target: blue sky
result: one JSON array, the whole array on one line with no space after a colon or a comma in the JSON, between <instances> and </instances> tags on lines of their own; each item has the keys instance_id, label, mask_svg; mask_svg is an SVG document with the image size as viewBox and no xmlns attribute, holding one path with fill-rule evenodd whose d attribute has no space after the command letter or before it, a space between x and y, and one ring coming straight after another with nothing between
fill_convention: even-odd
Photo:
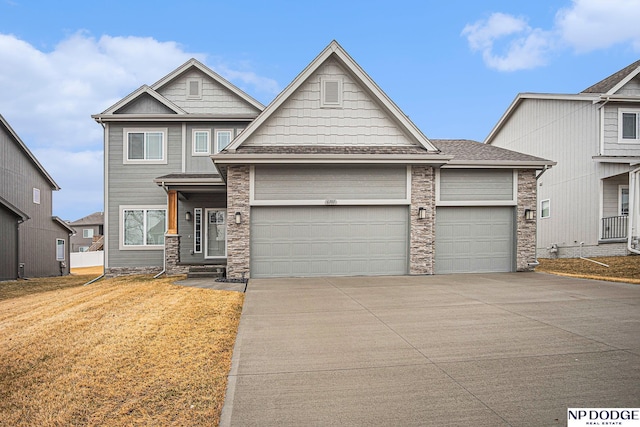
<instances>
[{"instance_id":1,"label":"blue sky","mask_svg":"<svg viewBox=\"0 0 640 427\"><path fill-rule=\"evenodd\" d=\"M336 39L429 138L463 138L483 141L518 92L576 93L640 58L640 0L550 0L530 1L496 0L402 1L223 1L112 1L108 2L0 0L0 112L63 189L54 195L54 214L71 221L102 209L102 130L89 116L102 111L143 84L152 84L193 56L197 58L266 105L332 40Z\"/></svg>"}]
</instances>

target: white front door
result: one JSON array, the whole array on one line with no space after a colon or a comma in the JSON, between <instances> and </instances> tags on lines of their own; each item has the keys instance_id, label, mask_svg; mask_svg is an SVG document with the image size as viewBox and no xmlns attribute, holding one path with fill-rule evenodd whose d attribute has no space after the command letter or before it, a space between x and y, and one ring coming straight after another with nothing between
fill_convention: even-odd
<instances>
[{"instance_id":1,"label":"white front door","mask_svg":"<svg viewBox=\"0 0 640 427\"><path fill-rule=\"evenodd\" d=\"M214 209L206 209L205 214L206 218L205 227L205 258L221 258L226 257L226 210Z\"/></svg>"}]
</instances>

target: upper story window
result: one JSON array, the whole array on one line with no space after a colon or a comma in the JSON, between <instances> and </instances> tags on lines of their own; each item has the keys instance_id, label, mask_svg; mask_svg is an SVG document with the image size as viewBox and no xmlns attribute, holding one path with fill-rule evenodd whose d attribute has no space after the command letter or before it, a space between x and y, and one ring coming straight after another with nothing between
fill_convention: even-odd
<instances>
[{"instance_id":1,"label":"upper story window","mask_svg":"<svg viewBox=\"0 0 640 427\"><path fill-rule=\"evenodd\" d=\"M216 130L216 153L219 152L227 146L228 146L232 139L233 130L229 129L223 130Z\"/></svg>"},{"instance_id":2,"label":"upper story window","mask_svg":"<svg viewBox=\"0 0 640 427\"><path fill-rule=\"evenodd\" d=\"M194 129L193 132L192 137L193 155L197 156L200 155L206 155L210 154L210 130L204 130Z\"/></svg>"},{"instance_id":3,"label":"upper story window","mask_svg":"<svg viewBox=\"0 0 640 427\"><path fill-rule=\"evenodd\" d=\"M640 139L640 110L619 110L619 138L620 142L638 142Z\"/></svg>"},{"instance_id":4,"label":"upper story window","mask_svg":"<svg viewBox=\"0 0 640 427\"><path fill-rule=\"evenodd\" d=\"M337 108L342 107L342 81L337 79L321 79L321 107L330 108Z\"/></svg>"},{"instance_id":5,"label":"upper story window","mask_svg":"<svg viewBox=\"0 0 640 427\"><path fill-rule=\"evenodd\" d=\"M36 188L33 188L33 203L36 204L40 204L40 189Z\"/></svg>"},{"instance_id":6,"label":"upper story window","mask_svg":"<svg viewBox=\"0 0 640 427\"><path fill-rule=\"evenodd\" d=\"M186 84L186 92L187 90L186 97L188 99L202 99L202 78L188 78Z\"/></svg>"},{"instance_id":7,"label":"upper story window","mask_svg":"<svg viewBox=\"0 0 640 427\"><path fill-rule=\"evenodd\" d=\"M94 234L94 230L92 229L83 229L83 238L93 238Z\"/></svg>"},{"instance_id":8,"label":"upper story window","mask_svg":"<svg viewBox=\"0 0 640 427\"><path fill-rule=\"evenodd\" d=\"M123 153L123 163L128 164L166 164L167 129L124 129L125 142Z\"/></svg>"}]
</instances>

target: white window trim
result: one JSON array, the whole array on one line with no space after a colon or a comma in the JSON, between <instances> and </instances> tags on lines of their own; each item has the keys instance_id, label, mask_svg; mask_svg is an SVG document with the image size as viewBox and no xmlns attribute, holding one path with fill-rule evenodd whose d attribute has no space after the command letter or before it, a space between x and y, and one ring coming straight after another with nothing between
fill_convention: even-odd
<instances>
[{"instance_id":1,"label":"white window trim","mask_svg":"<svg viewBox=\"0 0 640 427\"><path fill-rule=\"evenodd\" d=\"M192 156L209 156L211 147L211 129L192 129L192 137L191 141L192 149ZM201 132L206 133L207 135L207 148L206 152L196 152L196 134Z\"/></svg>"},{"instance_id":2,"label":"white window trim","mask_svg":"<svg viewBox=\"0 0 640 427\"><path fill-rule=\"evenodd\" d=\"M202 99L202 97L203 87L202 89L203 82L202 78L197 77L194 77L186 79L186 89L185 87L186 93L186 99L191 100L197 100ZM191 95L190 92L190 84L194 81L198 82L198 93L195 95Z\"/></svg>"},{"instance_id":3,"label":"white window trim","mask_svg":"<svg viewBox=\"0 0 640 427\"><path fill-rule=\"evenodd\" d=\"M163 164L167 164L167 150L168 128L123 128L123 164ZM128 133L162 133L162 159L154 159L150 160L142 159L128 159Z\"/></svg>"},{"instance_id":4,"label":"white window trim","mask_svg":"<svg viewBox=\"0 0 640 427\"><path fill-rule=\"evenodd\" d=\"M41 204L41 194L40 189L36 188L33 188L33 203L36 204Z\"/></svg>"},{"instance_id":5,"label":"white window trim","mask_svg":"<svg viewBox=\"0 0 640 427\"><path fill-rule=\"evenodd\" d=\"M65 261L66 253L66 243L65 239L56 239L56 261ZM59 243L62 242L62 246L63 250L62 253L62 257L61 259L58 255L58 251Z\"/></svg>"},{"instance_id":6,"label":"white window trim","mask_svg":"<svg viewBox=\"0 0 640 427\"><path fill-rule=\"evenodd\" d=\"M546 219L551 217L551 210L550 203L550 199L545 199L540 201L540 219ZM543 205L546 202L548 202L549 209L548 207L549 214L547 216L543 216Z\"/></svg>"},{"instance_id":7,"label":"white window trim","mask_svg":"<svg viewBox=\"0 0 640 427\"><path fill-rule=\"evenodd\" d=\"M216 129L215 134L215 153L219 153L220 152L220 148L218 142L218 135L223 132L228 132L229 134L230 139L228 146L230 145L234 138L234 130L232 129Z\"/></svg>"},{"instance_id":8,"label":"white window trim","mask_svg":"<svg viewBox=\"0 0 640 427\"><path fill-rule=\"evenodd\" d=\"M229 219L225 208L208 208L204 209L204 213L203 218L205 226L203 229L203 236L202 234L203 243L204 259L223 259L227 258L227 252L228 238L227 234L228 230L228 223ZM208 215L210 211L223 211L225 214L225 251L224 255L218 256L208 256L208 244L209 240L208 238L209 226Z\"/></svg>"},{"instance_id":9,"label":"white window trim","mask_svg":"<svg viewBox=\"0 0 640 427\"><path fill-rule=\"evenodd\" d=\"M164 244L158 245L124 245L124 212L127 210L165 210L165 234L168 224L167 205L119 205L119 250L163 250L165 245Z\"/></svg>"},{"instance_id":10,"label":"white window trim","mask_svg":"<svg viewBox=\"0 0 640 427\"><path fill-rule=\"evenodd\" d=\"M622 108L618 108L618 142L624 144L636 144L640 142L640 109ZM631 113L636 114L636 139L623 139L623 113Z\"/></svg>"},{"instance_id":11,"label":"white window trim","mask_svg":"<svg viewBox=\"0 0 640 427\"><path fill-rule=\"evenodd\" d=\"M618 216L628 216L628 212L626 215L622 213L622 192L624 189L629 190L629 185L618 185Z\"/></svg>"},{"instance_id":12,"label":"white window trim","mask_svg":"<svg viewBox=\"0 0 640 427\"><path fill-rule=\"evenodd\" d=\"M90 228L88 229L83 229L83 238L87 239L89 238L93 238L94 234L94 229Z\"/></svg>"},{"instance_id":13,"label":"white window trim","mask_svg":"<svg viewBox=\"0 0 640 427\"><path fill-rule=\"evenodd\" d=\"M341 79L337 78L320 78L320 108L342 108L343 104L343 83ZM325 91L325 86L327 82L338 82L338 102L334 103L330 103L326 102Z\"/></svg>"}]
</instances>

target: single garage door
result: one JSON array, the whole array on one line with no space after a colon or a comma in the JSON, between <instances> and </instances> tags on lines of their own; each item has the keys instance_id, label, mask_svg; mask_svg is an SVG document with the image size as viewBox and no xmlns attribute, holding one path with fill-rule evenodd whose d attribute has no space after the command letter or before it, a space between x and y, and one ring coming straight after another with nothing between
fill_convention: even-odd
<instances>
[{"instance_id":1,"label":"single garage door","mask_svg":"<svg viewBox=\"0 0 640 427\"><path fill-rule=\"evenodd\" d=\"M435 274L490 272L510 272L515 270L514 213L514 207L438 207L436 211Z\"/></svg>"},{"instance_id":2,"label":"single garage door","mask_svg":"<svg viewBox=\"0 0 640 427\"><path fill-rule=\"evenodd\" d=\"M355 275L402 275L408 272L408 206L307 206L303 207L253 207L251 213L251 277L270 277L350 276Z\"/></svg>"}]
</instances>

